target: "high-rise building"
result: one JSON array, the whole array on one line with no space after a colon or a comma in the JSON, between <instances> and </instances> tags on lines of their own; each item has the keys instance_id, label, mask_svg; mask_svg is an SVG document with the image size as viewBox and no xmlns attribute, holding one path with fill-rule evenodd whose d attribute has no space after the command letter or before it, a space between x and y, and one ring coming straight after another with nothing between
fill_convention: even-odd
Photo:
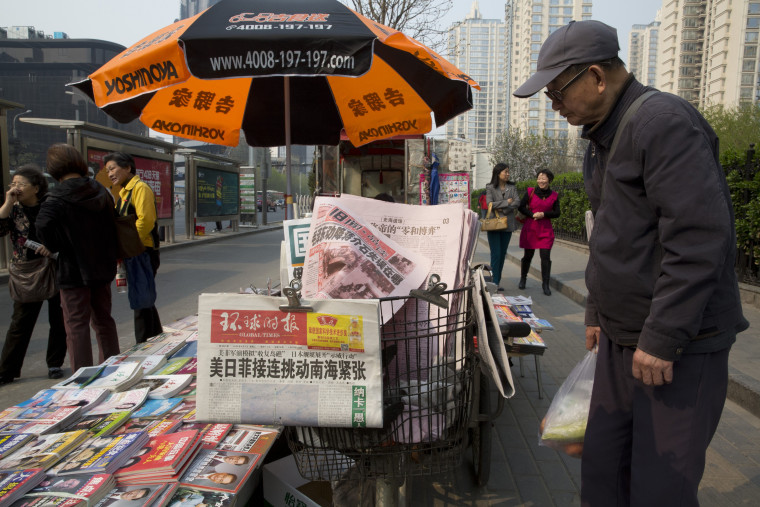
<instances>
[{"instance_id":1,"label":"high-rise building","mask_svg":"<svg viewBox=\"0 0 760 507\"><path fill-rule=\"evenodd\" d=\"M505 15L509 36L507 47L510 72L507 76L508 84L506 92L510 102L508 110L510 126L519 128L521 132L540 135L545 132L550 138L567 139L575 136L570 134L572 127L552 109L551 101L541 92L526 100L512 96L512 92L536 72L538 56L543 41L557 29L573 20L577 21L590 19L592 14L592 0L508 0L505 7Z\"/></svg>"},{"instance_id":2,"label":"high-rise building","mask_svg":"<svg viewBox=\"0 0 760 507\"><path fill-rule=\"evenodd\" d=\"M698 107L720 104L731 106L743 102L756 102L760 101L758 57L758 44L760 28L760 1L744 0L729 2L722 0L664 0L661 13L660 45L661 54L658 66L657 86L662 90L679 95Z\"/></svg>"},{"instance_id":3,"label":"high-rise building","mask_svg":"<svg viewBox=\"0 0 760 507\"><path fill-rule=\"evenodd\" d=\"M66 131L59 129L52 129L19 121L21 116L85 121L139 135L148 135L148 129L137 120L124 124L119 123L99 109L81 91L65 86L70 83L82 80L125 49L122 45L101 40L65 38L63 33L55 38L47 36L31 27L5 27L5 32L16 37L0 38L0 96L4 99L21 104L25 110L8 112L9 151L12 155L11 164L15 165L32 161L44 168L46 150L50 144L66 141Z\"/></svg>"},{"instance_id":4,"label":"high-rise building","mask_svg":"<svg viewBox=\"0 0 760 507\"><path fill-rule=\"evenodd\" d=\"M660 21L654 21L646 25L642 24L637 24L633 25L629 34L628 47L628 68L636 77L640 82L648 86L656 86L658 47L658 38L660 30Z\"/></svg>"},{"instance_id":5,"label":"high-rise building","mask_svg":"<svg viewBox=\"0 0 760 507\"><path fill-rule=\"evenodd\" d=\"M473 109L449 121L446 125L446 134L450 137L466 138L471 141L474 149L490 148L496 136L503 131L506 125L507 88L504 79L507 67L506 62L506 23L497 19L482 19L477 0L475 0L465 20L455 25L449 32L447 58L450 62L469 75L481 86L480 90L473 90Z\"/></svg>"}]
</instances>

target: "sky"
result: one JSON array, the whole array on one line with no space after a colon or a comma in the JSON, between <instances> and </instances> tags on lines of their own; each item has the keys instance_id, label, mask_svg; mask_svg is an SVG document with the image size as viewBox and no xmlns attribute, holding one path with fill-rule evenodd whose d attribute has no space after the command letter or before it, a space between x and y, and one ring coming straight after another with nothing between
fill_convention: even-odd
<instances>
[{"instance_id":1,"label":"sky","mask_svg":"<svg viewBox=\"0 0 760 507\"><path fill-rule=\"evenodd\" d=\"M85 38L111 41L129 47L148 35L174 22L179 16L179 0L0 0L0 26L32 26L48 35L58 32L66 32L70 38ZM592 17L617 28L621 51L620 56L627 62L627 39L632 24L648 24L654 20L657 10L661 8L662 0L639 0L635 1L611 0L593 0ZM441 21L444 28L464 19L471 9L474 0L453 0L453 7ZM485 19L503 19L505 0L478 0L481 16ZM433 135L442 134L444 126L440 126L433 131Z\"/></svg>"},{"instance_id":2,"label":"sky","mask_svg":"<svg viewBox=\"0 0 760 507\"><path fill-rule=\"evenodd\" d=\"M116 42L128 47L148 35L173 22L179 16L179 0L0 0L0 26L32 26L51 35L57 31L67 33L70 38L90 38ZM621 47L621 55L625 61L628 33L632 24L649 24L653 19L663 0L639 0L635 1L611 0L593 0L593 19L597 19L617 28ZM452 9L442 21L447 26L464 19L471 9L473 0L454 0ZM482 18L503 19L505 0L478 0Z\"/></svg>"}]
</instances>

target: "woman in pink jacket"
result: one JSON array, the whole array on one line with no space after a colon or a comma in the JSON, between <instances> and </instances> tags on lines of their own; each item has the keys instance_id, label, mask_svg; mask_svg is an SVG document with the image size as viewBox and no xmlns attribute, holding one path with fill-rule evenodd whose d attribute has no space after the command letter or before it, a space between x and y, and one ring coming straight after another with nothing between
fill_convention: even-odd
<instances>
[{"instance_id":1,"label":"woman in pink jacket","mask_svg":"<svg viewBox=\"0 0 760 507\"><path fill-rule=\"evenodd\" d=\"M542 282L542 288L545 295L550 296L550 278L551 266L550 253L554 240L554 233L551 220L560 216L560 208L558 194L550 189L550 184L554 177L553 173L547 169L541 169L537 175L537 188L529 187L520 202L518 209L526 218L523 224L520 236L519 246L524 249L524 255L521 261L521 275L518 287L523 290L526 285L526 280L530 265L536 249L540 251Z\"/></svg>"}]
</instances>

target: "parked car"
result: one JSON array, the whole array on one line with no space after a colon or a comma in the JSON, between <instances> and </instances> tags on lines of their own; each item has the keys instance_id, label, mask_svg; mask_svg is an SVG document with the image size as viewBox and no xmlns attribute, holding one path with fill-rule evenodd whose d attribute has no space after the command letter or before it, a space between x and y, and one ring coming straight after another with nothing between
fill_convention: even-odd
<instances>
[{"instance_id":1,"label":"parked car","mask_svg":"<svg viewBox=\"0 0 760 507\"><path fill-rule=\"evenodd\" d=\"M285 203L284 199L278 199L275 204L280 207L283 208L285 207Z\"/></svg>"}]
</instances>

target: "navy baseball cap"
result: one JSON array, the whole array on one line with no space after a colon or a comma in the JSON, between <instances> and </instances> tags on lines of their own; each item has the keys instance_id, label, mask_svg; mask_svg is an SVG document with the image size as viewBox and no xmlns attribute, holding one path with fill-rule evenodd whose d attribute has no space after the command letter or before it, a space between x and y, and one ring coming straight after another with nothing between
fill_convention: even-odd
<instances>
[{"instance_id":1,"label":"navy baseball cap","mask_svg":"<svg viewBox=\"0 0 760 507\"><path fill-rule=\"evenodd\" d=\"M530 97L545 87L565 70L575 64L597 62L616 57L620 49L616 29L599 21L591 20L584 21L573 21L553 32L543 44L540 50L537 63L537 72L518 88L512 95L521 98Z\"/></svg>"}]
</instances>

